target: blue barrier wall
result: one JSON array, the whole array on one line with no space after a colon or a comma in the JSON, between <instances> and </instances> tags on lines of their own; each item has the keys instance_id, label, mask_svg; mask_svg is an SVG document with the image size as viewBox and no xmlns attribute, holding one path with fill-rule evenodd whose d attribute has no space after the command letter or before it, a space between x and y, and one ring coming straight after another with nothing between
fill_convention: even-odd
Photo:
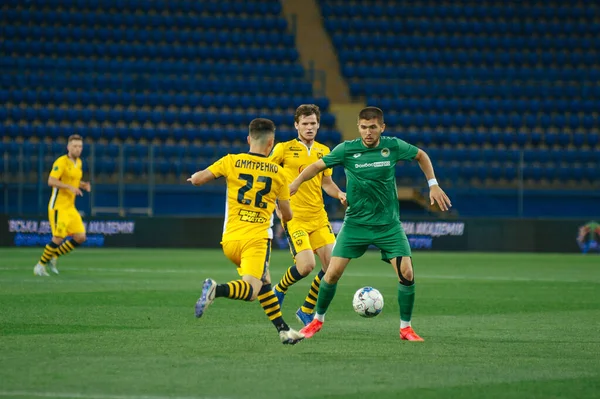
<instances>
[{"instance_id":1,"label":"blue barrier wall","mask_svg":"<svg viewBox=\"0 0 600 399\"><path fill-rule=\"evenodd\" d=\"M585 253L596 254L600 252L600 227L590 219L570 219L552 220L538 219L458 218L451 221L417 218L404 218L403 225L413 250L466 251L556 252ZM223 224L223 217L132 217L122 218L100 217L84 217L89 239L86 245L97 247L160 247L219 248ZM32 216L0 215L0 246L43 246L50 238L50 225L44 217ZM288 249L288 244L281 224L276 222L273 227L274 233L273 248ZM336 234L343 223L339 220L331 220L332 228ZM166 230L170 234L155 234ZM595 229L592 235L589 230L593 225Z\"/></svg>"},{"instance_id":2,"label":"blue barrier wall","mask_svg":"<svg viewBox=\"0 0 600 399\"><path fill-rule=\"evenodd\" d=\"M538 190L523 190L522 203L517 189L496 189L455 188L446 190L451 198L453 205L453 212L461 216L478 217L524 217L576 218L599 217L600 192L586 191ZM184 185L160 185L155 187L153 215L162 216L183 216L187 215L218 216L223 215L225 198L225 187L221 181L205 187L196 187ZM0 192L5 194L0 199L0 213L9 214L45 214L50 193L49 188L44 185L41 189L35 184L23 185L21 208L18 203L20 197L18 185L10 185L7 191L5 186L0 185ZM125 208L139 208L148 206L148 187L144 185L125 185L124 202ZM118 185L94 185L95 201L105 207L118 207ZM85 193L83 197L77 199L77 208L85 214L90 214L90 195ZM428 214L425 210L401 205L401 215L406 216ZM324 195L327 211L331 214L340 212L337 201ZM8 198L8 205L3 201Z\"/></svg>"}]
</instances>

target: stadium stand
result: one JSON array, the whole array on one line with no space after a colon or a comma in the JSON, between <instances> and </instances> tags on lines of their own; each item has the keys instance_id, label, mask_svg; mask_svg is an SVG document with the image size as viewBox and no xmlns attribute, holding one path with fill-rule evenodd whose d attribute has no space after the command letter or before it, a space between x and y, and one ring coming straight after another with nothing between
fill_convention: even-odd
<instances>
[{"instance_id":1,"label":"stadium stand","mask_svg":"<svg viewBox=\"0 0 600 399\"><path fill-rule=\"evenodd\" d=\"M115 182L120 144L124 144L124 172L130 181L139 179L153 164L158 183L182 183L182 177L205 166L226 153L246 150L247 124L256 116L266 116L277 123L279 140L288 140L295 136L293 128L293 111L301 103L316 103L323 111L320 139L331 146L340 142L341 136L335 129L327 98L314 96L312 85L298 59L293 37L281 15L279 2L239 1L89 1L79 0L63 1L41 0L26 2L11 0L2 3L2 34L0 116L3 140L0 144L0 154L22 142L24 156L35 161L38 154L45 154L44 169L64 150L64 140L70 133L80 133L93 148L95 172L100 182ZM23 164L26 180L37 181L36 161ZM9 161L9 170L15 171L17 159ZM149 152L149 143L154 145L153 154Z\"/></svg>"},{"instance_id":2,"label":"stadium stand","mask_svg":"<svg viewBox=\"0 0 600 399\"><path fill-rule=\"evenodd\" d=\"M121 177L129 184L126 199L141 205L144 188L132 184L147 185L149 175L155 175L156 214L172 214L201 205L206 214L221 213L220 191L210 189L200 198L179 193L186 176L229 152L244 151L248 121L257 116L268 116L276 121L279 141L294 138L293 111L300 103L317 103L323 111L319 140L332 147L341 141L327 96L314 90L310 75L299 62L293 31L282 15L280 1L196 0L115 1L109 0L5 0L0 6L0 138L0 183L11 190L17 182L26 181L24 200L34 199L22 212L40 211L39 187L53 159L64 152L65 138L75 132L86 138L85 160L98 183L104 183L112 196ZM582 0L567 4L557 1L440 1L319 0L324 24L332 40L353 98L384 109L389 133L425 148L434 160L437 174L464 215L516 215L515 188L555 190L552 198L541 192L530 198L548 201L536 209L518 210L532 216L555 214L557 209L571 215L593 207L600 184L600 132L597 113L600 108L600 8L594 1ZM399 185L423 187L422 174L416 163L397 165ZM101 205L113 201L97 190L96 199ZM333 177L343 186L343 171L337 168ZM570 210L563 207L567 196L571 202Z\"/></svg>"},{"instance_id":3,"label":"stadium stand","mask_svg":"<svg viewBox=\"0 0 600 399\"><path fill-rule=\"evenodd\" d=\"M349 80L352 96L387 110L386 121L394 134L428 149L444 182L454 186L513 187L517 185L521 164L523 180L528 187L596 189L600 186L600 140L598 118L600 106L600 35L600 7L593 1L578 1L567 4L557 1L508 2L504 1L388 1L364 0L355 1L319 0L325 25L337 49L343 75ZM398 167L400 180L408 183L421 173L416 165Z\"/></svg>"}]
</instances>

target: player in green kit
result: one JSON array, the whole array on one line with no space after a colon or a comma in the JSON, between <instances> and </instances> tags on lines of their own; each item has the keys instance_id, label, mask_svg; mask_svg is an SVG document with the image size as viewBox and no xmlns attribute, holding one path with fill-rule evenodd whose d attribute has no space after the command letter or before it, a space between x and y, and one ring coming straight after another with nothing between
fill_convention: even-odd
<instances>
[{"instance_id":1,"label":"player in green kit","mask_svg":"<svg viewBox=\"0 0 600 399\"><path fill-rule=\"evenodd\" d=\"M427 179L430 187L430 198L432 206L436 201L442 211L447 211L451 205L449 198L438 185L430 158L425 152L395 137L380 137L385 129L382 110L375 107L367 107L360 112L358 118L358 127L361 138L341 143L329 154L306 168L290 185L290 191L293 196L302 183L311 179L324 169L340 165L344 166L347 179L347 199L348 205L343 225L338 235L327 271L322 280L313 321L300 330L308 339L322 328L325 314L335 294L337 283L351 259L360 258L371 244L381 249L382 259L393 265L399 280L398 289L398 301L400 308L400 339L411 341L424 341L414 331L410 325L415 297L415 288L410 246L400 221L395 172L395 164L401 160L417 160Z\"/></svg>"}]
</instances>

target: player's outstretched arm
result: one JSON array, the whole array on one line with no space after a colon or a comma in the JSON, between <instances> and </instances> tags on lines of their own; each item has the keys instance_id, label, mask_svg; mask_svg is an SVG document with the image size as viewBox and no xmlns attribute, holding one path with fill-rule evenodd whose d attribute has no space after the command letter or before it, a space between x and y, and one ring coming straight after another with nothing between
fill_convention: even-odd
<instances>
[{"instance_id":1,"label":"player's outstretched arm","mask_svg":"<svg viewBox=\"0 0 600 399\"><path fill-rule=\"evenodd\" d=\"M289 200L278 200L278 210L279 208L278 217L284 222L288 222L292 219L293 215L293 214Z\"/></svg>"},{"instance_id":2,"label":"player's outstretched arm","mask_svg":"<svg viewBox=\"0 0 600 399\"><path fill-rule=\"evenodd\" d=\"M80 189L64 183L55 177L49 176L48 181L48 185L51 187L61 189L66 189L70 191L74 194L80 196L84 195Z\"/></svg>"},{"instance_id":3,"label":"player's outstretched arm","mask_svg":"<svg viewBox=\"0 0 600 399\"><path fill-rule=\"evenodd\" d=\"M438 205L442 211L447 211L452 206L449 198L440 187L436 179L432 163L428 155L423 150L419 149L417 154L415 157L421 169L427 178L430 189L430 197L431 205L437 202Z\"/></svg>"},{"instance_id":4,"label":"player's outstretched arm","mask_svg":"<svg viewBox=\"0 0 600 399\"><path fill-rule=\"evenodd\" d=\"M215 179L217 177L208 169L204 169L204 170L194 173L191 177L186 180L191 183L195 186L199 186L208 182Z\"/></svg>"},{"instance_id":5,"label":"player's outstretched arm","mask_svg":"<svg viewBox=\"0 0 600 399\"><path fill-rule=\"evenodd\" d=\"M340 190L336 183L333 180L331 176L323 176L322 185L323 190L331 197L339 200L345 207L347 204L346 193Z\"/></svg>"},{"instance_id":6,"label":"player's outstretched arm","mask_svg":"<svg viewBox=\"0 0 600 399\"><path fill-rule=\"evenodd\" d=\"M290 194L293 195L297 192L300 185L309 180L313 178L319 173L326 168L325 162L321 159L309 165L305 170L303 170L300 174L290 185Z\"/></svg>"}]
</instances>

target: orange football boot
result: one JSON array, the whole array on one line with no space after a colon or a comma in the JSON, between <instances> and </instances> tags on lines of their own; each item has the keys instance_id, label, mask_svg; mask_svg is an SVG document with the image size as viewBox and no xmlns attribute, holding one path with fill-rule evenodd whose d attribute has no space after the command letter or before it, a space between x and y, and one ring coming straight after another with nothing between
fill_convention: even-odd
<instances>
[{"instance_id":1,"label":"orange football boot","mask_svg":"<svg viewBox=\"0 0 600 399\"><path fill-rule=\"evenodd\" d=\"M316 333L320 331L324 323L316 319L313 319L312 321L299 331L308 339L309 338L310 338Z\"/></svg>"},{"instance_id":2,"label":"orange football boot","mask_svg":"<svg viewBox=\"0 0 600 399\"><path fill-rule=\"evenodd\" d=\"M411 326L409 326L404 328L400 329L400 337L402 340L413 341L425 341L420 336L415 333Z\"/></svg>"}]
</instances>

